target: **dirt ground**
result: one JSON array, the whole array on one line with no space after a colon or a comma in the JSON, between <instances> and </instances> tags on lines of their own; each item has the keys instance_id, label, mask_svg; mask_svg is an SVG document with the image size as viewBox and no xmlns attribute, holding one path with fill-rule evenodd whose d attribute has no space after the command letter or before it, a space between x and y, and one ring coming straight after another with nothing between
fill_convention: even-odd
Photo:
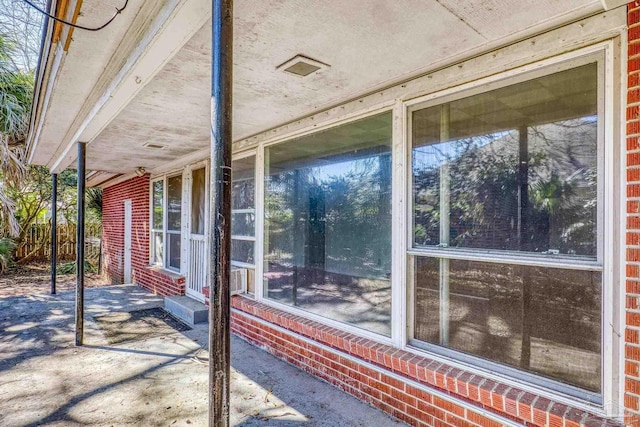
<instances>
[{"instance_id":1,"label":"dirt ground","mask_svg":"<svg viewBox=\"0 0 640 427\"><path fill-rule=\"evenodd\" d=\"M0 274L0 298L16 296L21 296L33 294L45 294L50 293L51 281L50 264L28 264L30 265L18 266L13 267L4 274ZM56 289L59 292L75 289L75 285L76 281L75 274L57 274ZM106 278L94 273L86 273L85 278L85 287L89 288L110 285Z\"/></svg>"},{"instance_id":2,"label":"dirt ground","mask_svg":"<svg viewBox=\"0 0 640 427\"><path fill-rule=\"evenodd\" d=\"M24 281L17 288L4 278L4 296L0 296L0 426L20 427L31 426L206 426L208 393L208 329L206 324L184 329L156 314L163 303L163 299L133 285L94 287L85 291L85 346L74 347L74 321L75 291L61 291L56 295L48 295L48 284L43 279L37 288ZM381 427L403 426L400 422L236 337L232 335L231 409L231 426L248 426ZM24 295L26 287L40 290L43 285L44 292ZM10 286L20 291L18 295L6 296Z\"/></svg>"}]
</instances>

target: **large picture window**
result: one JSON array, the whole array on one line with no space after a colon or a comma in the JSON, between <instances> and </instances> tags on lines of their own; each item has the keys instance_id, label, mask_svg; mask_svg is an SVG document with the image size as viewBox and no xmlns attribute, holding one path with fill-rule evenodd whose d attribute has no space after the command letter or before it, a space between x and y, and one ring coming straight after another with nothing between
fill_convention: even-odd
<instances>
[{"instance_id":1,"label":"large picture window","mask_svg":"<svg viewBox=\"0 0 640 427\"><path fill-rule=\"evenodd\" d=\"M265 156L265 252L264 275L265 297L289 305L335 320L381 334L390 335L391 283L391 113L385 113L266 148Z\"/></svg>"},{"instance_id":2,"label":"large picture window","mask_svg":"<svg viewBox=\"0 0 640 427\"><path fill-rule=\"evenodd\" d=\"M539 375L563 384L600 394L602 386L602 241L599 230L602 205L600 194L601 176L599 138L600 115L598 62L584 64L482 92L411 108L413 225L411 258L413 265L413 336L415 344L428 343L431 350L445 349L446 355L469 355Z\"/></svg>"}]
</instances>

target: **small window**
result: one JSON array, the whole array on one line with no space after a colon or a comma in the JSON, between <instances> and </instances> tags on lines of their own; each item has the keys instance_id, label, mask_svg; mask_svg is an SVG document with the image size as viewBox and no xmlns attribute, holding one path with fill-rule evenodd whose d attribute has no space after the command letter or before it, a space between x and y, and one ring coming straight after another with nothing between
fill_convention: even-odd
<instances>
[{"instance_id":1,"label":"small window","mask_svg":"<svg viewBox=\"0 0 640 427\"><path fill-rule=\"evenodd\" d=\"M182 197L182 175L168 177L167 182L167 258L166 263L169 268L180 270L181 250Z\"/></svg>"},{"instance_id":2,"label":"small window","mask_svg":"<svg viewBox=\"0 0 640 427\"><path fill-rule=\"evenodd\" d=\"M598 394L602 389L602 239L598 239L602 204L599 194L601 179L599 133L601 110L598 94L598 62L577 67L445 102L411 109L413 222L411 259L413 267L413 343L455 358L482 364L481 358L553 380L562 391L574 387Z\"/></svg>"},{"instance_id":3,"label":"small window","mask_svg":"<svg viewBox=\"0 0 640 427\"><path fill-rule=\"evenodd\" d=\"M204 235L205 229L206 184L206 169L203 167L192 171L191 207L191 233L193 234Z\"/></svg>"},{"instance_id":4,"label":"small window","mask_svg":"<svg viewBox=\"0 0 640 427\"><path fill-rule=\"evenodd\" d=\"M157 264L162 265L164 254L163 250L164 242L164 180L158 180L153 182L152 183L152 214L151 247L151 260L152 264Z\"/></svg>"},{"instance_id":5,"label":"small window","mask_svg":"<svg viewBox=\"0 0 640 427\"><path fill-rule=\"evenodd\" d=\"M182 199L182 175L151 181L151 223L150 260L152 264L161 265L176 270L180 270L181 250Z\"/></svg>"},{"instance_id":6,"label":"small window","mask_svg":"<svg viewBox=\"0 0 640 427\"><path fill-rule=\"evenodd\" d=\"M255 261L254 254L256 242L255 233L255 167L256 157L253 155L232 161L232 224L231 257L233 266L248 269L247 291L253 294L255 287Z\"/></svg>"}]
</instances>

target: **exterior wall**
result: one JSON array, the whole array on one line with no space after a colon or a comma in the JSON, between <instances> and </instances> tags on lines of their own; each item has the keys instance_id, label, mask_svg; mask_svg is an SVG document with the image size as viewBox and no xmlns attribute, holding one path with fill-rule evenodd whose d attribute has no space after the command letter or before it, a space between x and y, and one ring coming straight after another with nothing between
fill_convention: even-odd
<instances>
[{"instance_id":1,"label":"exterior wall","mask_svg":"<svg viewBox=\"0 0 640 427\"><path fill-rule=\"evenodd\" d=\"M544 426L613 426L624 424L618 420L606 420L579 408L570 406L485 377L471 370L465 371L427 357L385 345L288 313L240 296L232 297L232 330L238 336L372 404L415 426L440 425L497 426L513 421L517 424ZM640 425L640 296L640 0L628 4L628 90L626 116L627 124L627 192L626 283L625 302L624 401L615 404L616 408L625 405L628 425ZM170 277L162 270L148 267L149 179L145 177L130 180L105 190L104 224L106 269L114 280L122 277L123 199L132 198L134 206L134 254L133 269L136 282L142 286L162 295L184 293L184 278ZM144 255L135 256L136 250Z\"/></svg>"},{"instance_id":2,"label":"exterior wall","mask_svg":"<svg viewBox=\"0 0 640 427\"><path fill-rule=\"evenodd\" d=\"M626 318L624 367L624 395L619 402L603 402L612 415L610 420L593 413L549 398L487 378L472 370L462 370L433 359L357 336L240 296L232 297L232 330L235 334L277 356L414 426L462 425L467 426L497 426L512 422L518 425L553 426L640 426L640 0L628 4L628 65L627 78L628 92L626 113L627 129L627 196ZM613 385L622 390L623 380Z\"/></svg>"},{"instance_id":3,"label":"exterior wall","mask_svg":"<svg viewBox=\"0 0 640 427\"><path fill-rule=\"evenodd\" d=\"M141 177L136 177L104 189L103 196L103 246L104 268L112 283L119 284L123 283L124 269L124 201L130 199L132 203L132 281L137 284L159 295L179 295L184 294L184 277L153 266L149 266L149 175Z\"/></svg>"},{"instance_id":4,"label":"exterior wall","mask_svg":"<svg viewBox=\"0 0 640 427\"><path fill-rule=\"evenodd\" d=\"M625 358L624 405L629 415L637 420L640 415L640 274L640 1L635 1L628 4L628 54L627 107L626 111L627 127L627 197L626 274L627 278L625 303L626 307Z\"/></svg>"},{"instance_id":5,"label":"exterior wall","mask_svg":"<svg viewBox=\"0 0 640 427\"><path fill-rule=\"evenodd\" d=\"M623 424L616 420L606 420L588 412L491 380L471 371L464 371L426 357L385 345L296 316L240 296L234 296L232 300L232 332L275 355L414 426L500 426L513 421L515 425L526 425L564 427L593 426L618 426Z\"/></svg>"}]
</instances>

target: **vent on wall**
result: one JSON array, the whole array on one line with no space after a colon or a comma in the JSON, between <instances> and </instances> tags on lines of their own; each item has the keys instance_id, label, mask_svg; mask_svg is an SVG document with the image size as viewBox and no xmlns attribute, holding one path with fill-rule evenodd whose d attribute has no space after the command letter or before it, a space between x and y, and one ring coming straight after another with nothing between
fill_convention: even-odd
<instances>
[{"instance_id":1,"label":"vent on wall","mask_svg":"<svg viewBox=\"0 0 640 427\"><path fill-rule=\"evenodd\" d=\"M152 142L148 142L148 143L143 144L143 147L154 149L164 149L168 146L165 145Z\"/></svg>"},{"instance_id":2,"label":"vent on wall","mask_svg":"<svg viewBox=\"0 0 640 427\"><path fill-rule=\"evenodd\" d=\"M305 77L321 69L331 67L327 64L323 63L302 55L296 55L296 56L277 67L277 70L300 77Z\"/></svg>"}]
</instances>

